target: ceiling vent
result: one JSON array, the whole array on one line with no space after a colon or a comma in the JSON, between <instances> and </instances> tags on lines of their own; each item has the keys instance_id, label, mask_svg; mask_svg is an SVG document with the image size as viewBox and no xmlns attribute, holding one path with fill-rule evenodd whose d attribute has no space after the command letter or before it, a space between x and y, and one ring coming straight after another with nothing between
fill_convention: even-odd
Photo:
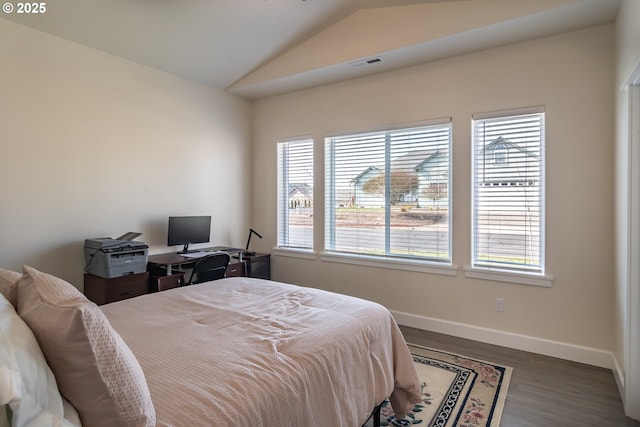
<instances>
[{"instance_id":1,"label":"ceiling vent","mask_svg":"<svg viewBox=\"0 0 640 427\"><path fill-rule=\"evenodd\" d=\"M382 58L380 57L370 57L372 58L368 58L352 62L352 63L349 64L354 67L358 67L371 65L382 62Z\"/></svg>"}]
</instances>

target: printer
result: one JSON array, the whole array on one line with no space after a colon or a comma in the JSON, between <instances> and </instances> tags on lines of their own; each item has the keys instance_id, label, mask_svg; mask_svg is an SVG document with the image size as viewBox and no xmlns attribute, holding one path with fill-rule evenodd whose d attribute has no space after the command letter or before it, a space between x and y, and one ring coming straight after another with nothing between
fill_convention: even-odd
<instances>
[{"instance_id":1,"label":"printer","mask_svg":"<svg viewBox=\"0 0 640 427\"><path fill-rule=\"evenodd\" d=\"M85 258L85 271L89 274L104 278L112 278L145 272L147 267L148 253L148 246L144 242L106 238L94 238L85 240L84 252Z\"/></svg>"}]
</instances>

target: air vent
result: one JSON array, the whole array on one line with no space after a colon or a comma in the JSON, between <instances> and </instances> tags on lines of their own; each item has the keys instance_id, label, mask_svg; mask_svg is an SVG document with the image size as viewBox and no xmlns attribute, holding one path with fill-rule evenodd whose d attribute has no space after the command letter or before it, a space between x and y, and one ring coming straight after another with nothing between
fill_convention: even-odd
<instances>
[{"instance_id":1,"label":"air vent","mask_svg":"<svg viewBox=\"0 0 640 427\"><path fill-rule=\"evenodd\" d=\"M366 66L371 65L382 62L382 58L380 57L371 57L373 58L368 58L352 62L350 65L354 67Z\"/></svg>"}]
</instances>

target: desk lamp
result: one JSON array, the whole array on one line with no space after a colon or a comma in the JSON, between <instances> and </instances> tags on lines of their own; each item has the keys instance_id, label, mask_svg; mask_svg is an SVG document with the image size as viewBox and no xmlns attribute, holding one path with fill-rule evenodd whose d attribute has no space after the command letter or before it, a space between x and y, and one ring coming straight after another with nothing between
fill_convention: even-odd
<instances>
[{"instance_id":1,"label":"desk lamp","mask_svg":"<svg viewBox=\"0 0 640 427\"><path fill-rule=\"evenodd\" d=\"M258 237L262 239L262 236L257 232L254 229L250 228L250 230L245 250L242 255L251 256L252 256L256 254L256 252L248 250L250 244L251 238L253 234L257 235Z\"/></svg>"}]
</instances>

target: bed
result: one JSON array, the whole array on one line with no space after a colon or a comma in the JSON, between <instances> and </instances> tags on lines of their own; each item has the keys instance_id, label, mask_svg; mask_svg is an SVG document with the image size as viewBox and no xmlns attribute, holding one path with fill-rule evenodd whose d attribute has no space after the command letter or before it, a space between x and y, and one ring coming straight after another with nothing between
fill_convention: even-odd
<instances>
[{"instance_id":1,"label":"bed","mask_svg":"<svg viewBox=\"0 0 640 427\"><path fill-rule=\"evenodd\" d=\"M33 333L60 390L60 403L56 400L57 425L113 426L309 426L361 426L369 419L375 407L388 398L397 414L402 415L420 399L420 386L406 343L388 310L376 303L334 293L261 279L231 278L160 292L97 307L66 282L26 266L18 281L3 291L16 304L19 317ZM8 406L15 423L18 415L9 402L0 402ZM0 383L0 398L4 398Z\"/></svg>"}]
</instances>

